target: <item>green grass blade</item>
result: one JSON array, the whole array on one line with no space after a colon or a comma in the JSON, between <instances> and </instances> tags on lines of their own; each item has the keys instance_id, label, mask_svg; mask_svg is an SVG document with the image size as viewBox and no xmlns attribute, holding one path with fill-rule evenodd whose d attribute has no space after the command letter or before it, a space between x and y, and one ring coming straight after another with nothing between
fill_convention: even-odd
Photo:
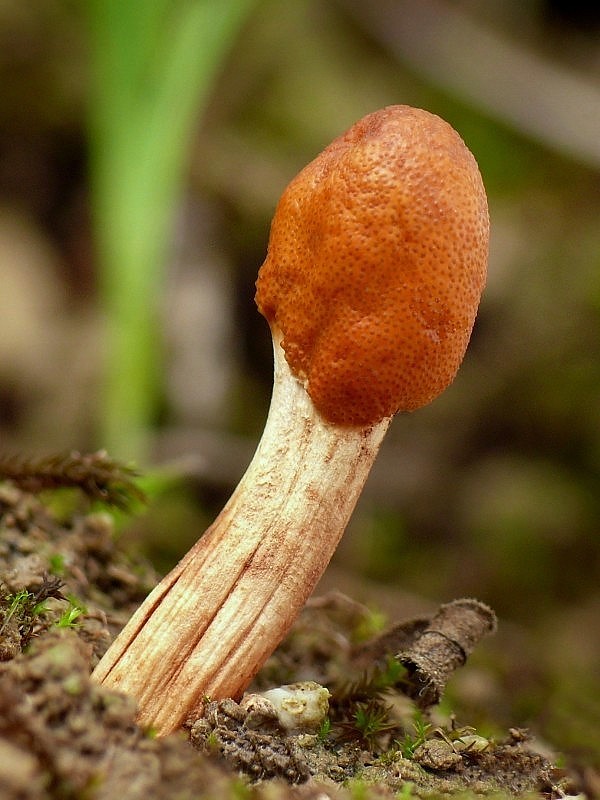
<instances>
[{"instance_id":1,"label":"green grass blade","mask_svg":"<svg viewBox=\"0 0 600 800\"><path fill-rule=\"evenodd\" d=\"M101 411L100 444L116 455L127 459L144 460L148 433L160 395L161 344L158 332L158 314L174 209L180 193L194 125L201 114L218 71L255 0L91 0L88 6L93 85L90 113L91 163L95 228L100 277L101 299L107 327L106 379Z\"/></svg>"}]
</instances>

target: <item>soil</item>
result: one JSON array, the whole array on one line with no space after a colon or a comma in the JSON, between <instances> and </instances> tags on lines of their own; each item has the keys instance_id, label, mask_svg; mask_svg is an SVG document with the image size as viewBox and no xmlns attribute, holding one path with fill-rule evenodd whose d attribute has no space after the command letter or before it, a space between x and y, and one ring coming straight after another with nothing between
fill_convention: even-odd
<instances>
[{"instance_id":1,"label":"soil","mask_svg":"<svg viewBox=\"0 0 600 800\"><path fill-rule=\"evenodd\" d=\"M92 513L76 502L69 513L57 512L55 499L45 500L7 483L0 485L0 799L5 800L111 800L210 798L300 799L477 796L558 798L582 794L593 797L595 774L584 775L573 765L558 764L558 756L519 729L507 729L500 737L486 737L438 708L446 679L493 624L492 612L469 601L443 606L429 618L407 621L382 634L378 632L370 609L337 592L311 599L287 639L266 664L251 689L255 692L301 680L316 681L330 691L329 715L314 730L285 730L269 714L261 716L232 700L207 703L203 717L190 720L181 733L160 739L135 724L135 700L96 686L89 676L112 638L159 577L147 563L132 560L119 544L109 513ZM444 656L443 639L454 644ZM431 657L438 662L430 672ZM437 650L428 643L437 638Z\"/></svg>"}]
</instances>

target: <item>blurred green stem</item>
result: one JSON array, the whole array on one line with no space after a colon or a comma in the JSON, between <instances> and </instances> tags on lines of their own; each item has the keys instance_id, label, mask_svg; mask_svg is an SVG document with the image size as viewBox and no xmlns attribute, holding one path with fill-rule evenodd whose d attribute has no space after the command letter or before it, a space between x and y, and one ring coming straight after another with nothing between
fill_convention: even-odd
<instances>
[{"instance_id":1,"label":"blurred green stem","mask_svg":"<svg viewBox=\"0 0 600 800\"><path fill-rule=\"evenodd\" d=\"M159 332L159 311L174 211L181 189L194 126L206 103L215 75L255 0L88 0L92 78L90 117L92 199L102 308L105 318L107 338L104 389L100 407L99 444L115 456L139 462L147 457L148 435L160 398L161 344Z\"/></svg>"}]
</instances>

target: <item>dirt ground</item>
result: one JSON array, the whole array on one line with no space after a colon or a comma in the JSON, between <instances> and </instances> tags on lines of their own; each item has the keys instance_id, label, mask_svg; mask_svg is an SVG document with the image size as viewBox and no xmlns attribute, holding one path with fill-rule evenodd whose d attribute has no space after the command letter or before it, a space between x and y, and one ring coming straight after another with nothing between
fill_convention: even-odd
<instances>
[{"instance_id":1,"label":"dirt ground","mask_svg":"<svg viewBox=\"0 0 600 800\"><path fill-rule=\"evenodd\" d=\"M71 512L57 515L54 504L7 483L0 485L0 797L4 800L70 800L223 798L298 799L477 796L558 798L599 795L600 775L567 762L524 730L509 727L498 736L487 736L438 706L446 683L461 660L438 650L440 672L431 676L424 665L433 652L420 636L432 618L403 621L382 635L370 609L337 592L311 599L292 632L258 675L252 691L310 679L330 690L329 713L315 729L285 731L276 720L232 701L207 704L203 718L190 721L182 733L161 739L135 725L135 700L103 689L90 680L91 671L119 629L159 576L146 563L132 563L115 538L112 517L104 512L91 513L79 500L71 503ZM466 610L477 629L470 642L471 647L494 626L493 613L467 602ZM449 639L460 639L463 604L457 619L448 621L448 605L433 614L441 625L458 625ZM393 657L403 651L403 665Z\"/></svg>"}]
</instances>

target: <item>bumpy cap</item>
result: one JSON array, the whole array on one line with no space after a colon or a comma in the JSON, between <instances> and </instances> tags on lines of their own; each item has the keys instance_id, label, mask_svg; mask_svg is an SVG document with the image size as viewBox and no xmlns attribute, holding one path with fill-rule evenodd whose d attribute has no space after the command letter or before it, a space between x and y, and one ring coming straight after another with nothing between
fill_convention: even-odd
<instances>
[{"instance_id":1,"label":"bumpy cap","mask_svg":"<svg viewBox=\"0 0 600 800\"><path fill-rule=\"evenodd\" d=\"M260 311L283 335L282 345L291 370L304 384L316 408L328 422L344 426L369 426L399 411L410 411L429 403L451 383L465 354L485 281L489 233L486 195L476 161L458 134L446 122L429 112L404 106L391 106L364 117L338 138L292 180L281 197L272 224L267 257L258 275L256 299Z\"/></svg>"}]
</instances>

